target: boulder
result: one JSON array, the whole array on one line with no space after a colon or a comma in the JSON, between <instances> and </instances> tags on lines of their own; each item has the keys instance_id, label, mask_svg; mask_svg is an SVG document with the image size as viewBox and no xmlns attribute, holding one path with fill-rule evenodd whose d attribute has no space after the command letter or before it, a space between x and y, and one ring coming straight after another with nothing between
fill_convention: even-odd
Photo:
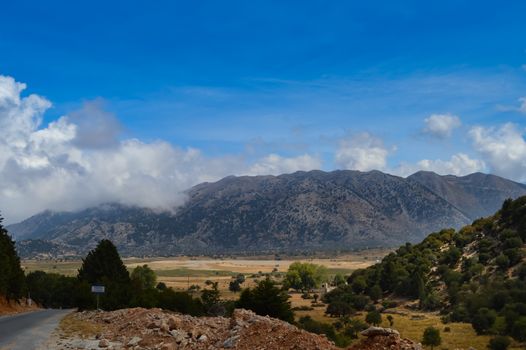
<instances>
[{"instance_id":1,"label":"boulder","mask_svg":"<svg viewBox=\"0 0 526 350\"><path fill-rule=\"evenodd\" d=\"M369 327L369 328L361 332L361 335L368 337L377 336L387 336L394 335L399 336L400 334L397 330L389 328L377 327Z\"/></svg>"}]
</instances>

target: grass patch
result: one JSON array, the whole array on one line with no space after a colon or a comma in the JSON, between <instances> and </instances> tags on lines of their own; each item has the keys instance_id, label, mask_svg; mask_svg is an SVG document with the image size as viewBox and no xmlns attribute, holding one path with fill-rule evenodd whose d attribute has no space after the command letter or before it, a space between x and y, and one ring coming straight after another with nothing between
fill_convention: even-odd
<instances>
[{"instance_id":1,"label":"grass patch","mask_svg":"<svg viewBox=\"0 0 526 350\"><path fill-rule=\"evenodd\" d=\"M155 270L156 275L159 277L207 277L228 276L236 276L238 273L232 271L214 270L202 270L183 268L176 268L178 269Z\"/></svg>"},{"instance_id":2,"label":"grass patch","mask_svg":"<svg viewBox=\"0 0 526 350\"><path fill-rule=\"evenodd\" d=\"M80 320L74 316L76 314L69 314L60 321L59 328L62 334L67 337L78 336L84 338L91 337L102 331L102 326L88 321Z\"/></svg>"},{"instance_id":3,"label":"grass patch","mask_svg":"<svg viewBox=\"0 0 526 350\"><path fill-rule=\"evenodd\" d=\"M355 269L345 268L327 268L327 271L328 275L333 276L339 274L344 276L348 276L352 274L353 271L355 271Z\"/></svg>"},{"instance_id":4,"label":"grass patch","mask_svg":"<svg viewBox=\"0 0 526 350\"><path fill-rule=\"evenodd\" d=\"M27 273L35 271L43 271L47 273L53 273L62 274L68 276L76 276L81 265L82 261L76 261L60 262L49 260L44 261L30 260L24 260L21 264Z\"/></svg>"}]
</instances>

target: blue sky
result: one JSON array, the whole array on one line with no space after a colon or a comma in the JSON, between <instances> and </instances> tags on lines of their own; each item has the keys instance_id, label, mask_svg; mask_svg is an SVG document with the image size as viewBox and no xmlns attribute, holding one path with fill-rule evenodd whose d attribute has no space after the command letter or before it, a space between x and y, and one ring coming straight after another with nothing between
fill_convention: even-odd
<instances>
[{"instance_id":1,"label":"blue sky","mask_svg":"<svg viewBox=\"0 0 526 350\"><path fill-rule=\"evenodd\" d=\"M514 150L523 148L526 107L519 99L526 96L526 2L454 1L427 2L417 1L185 1L92 1L83 3L68 1L5 1L0 12L0 74L28 84L22 95L36 94L50 102L37 129L45 129L62 116L78 113L89 120L85 105L95 104L99 115L115 118L120 124L118 135L120 142L136 138L147 145L165 141L176 149L197 149L208 161L238 156L251 164L270 155L291 158L308 155L320 161L312 163L326 170L341 168L368 170L374 168L402 175L421 169L460 175L475 170L491 172L520 181L526 180L526 154L515 155ZM433 114L448 124L446 130L430 124ZM497 164L500 158L516 162L506 167ZM452 157L460 154L468 157L456 162ZM294 169L276 167L270 173ZM484 144L494 142L496 147L489 149ZM369 155L381 158L368 160Z\"/></svg>"}]
</instances>

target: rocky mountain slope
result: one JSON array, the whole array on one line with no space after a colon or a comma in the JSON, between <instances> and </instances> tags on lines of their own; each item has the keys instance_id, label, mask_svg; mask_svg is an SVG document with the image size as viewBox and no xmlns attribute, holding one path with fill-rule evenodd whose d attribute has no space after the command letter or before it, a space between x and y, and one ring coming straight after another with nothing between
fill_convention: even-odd
<instances>
[{"instance_id":1,"label":"rocky mountain slope","mask_svg":"<svg viewBox=\"0 0 526 350\"><path fill-rule=\"evenodd\" d=\"M473 174L465 177L441 176L431 173L418 173L406 178L389 175L378 171L365 172L351 171L311 171L277 176L227 177L217 182L200 184L188 191L188 202L173 213L159 212L148 209L108 204L73 213L44 212L7 228L18 240L39 239L83 252L91 248L102 238L110 238L124 255L165 255L183 253L209 253L267 251L289 251L361 248L375 246L393 246L409 241L417 241L427 233L445 227L460 227L483 215L488 215L507 198L526 194L526 186L491 175ZM39 250L30 244L32 255Z\"/></svg>"},{"instance_id":2,"label":"rocky mountain slope","mask_svg":"<svg viewBox=\"0 0 526 350\"><path fill-rule=\"evenodd\" d=\"M474 173L466 176L460 177L449 175L445 176L441 176L431 172L420 171L408 177L409 180L415 181L423 185L447 201L469 218L474 219L490 215L500 209L502 202L509 198L516 198L525 194L526 186L494 175L478 173Z\"/></svg>"}]
</instances>

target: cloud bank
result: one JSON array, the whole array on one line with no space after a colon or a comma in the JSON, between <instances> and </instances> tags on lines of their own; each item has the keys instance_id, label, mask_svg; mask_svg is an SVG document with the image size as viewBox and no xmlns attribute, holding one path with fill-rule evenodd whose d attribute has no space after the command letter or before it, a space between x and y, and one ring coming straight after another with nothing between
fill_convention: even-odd
<instances>
[{"instance_id":1,"label":"cloud bank","mask_svg":"<svg viewBox=\"0 0 526 350\"><path fill-rule=\"evenodd\" d=\"M115 202L171 211L186 201L185 191L197 183L215 181L229 175L277 175L301 170L324 169L324 160L320 155L308 153L287 157L274 152L250 157L242 154L208 157L198 149L179 147L164 141L144 142L137 139L121 139L122 127L115 115L106 111L101 100L87 102L81 108L43 126L42 116L53 105L44 97L33 94L24 96L25 84L17 82L12 77L0 76L0 209L8 224L19 221L44 210L76 210L106 202ZM381 138L369 133L354 133L338 139L325 154L338 168L363 171L380 170L405 177L419 170L433 171L439 174L464 175L479 171L489 172L518 181L526 181L526 142L524 138L524 129L515 124L508 123L497 127L475 126L467 129L466 140L471 144L472 152L456 152L447 159L423 159L409 163L402 162L394 167L388 159L397 151L396 146L387 146ZM461 125L460 118L447 114L434 114L424 120L426 134L445 140Z\"/></svg>"},{"instance_id":2,"label":"cloud bank","mask_svg":"<svg viewBox=\"0 0 526 350\"><path fill-rule=\"evenodd\" d=\"M335 154L335 160L336 164L345 169L360 170L360 171L379 170L384 170L387 165L387 158L390 152L384 145L382 140L368 133L362 133L341 139L339 142L339 146Z\"/></svg>"},{"instance_id":3,"label":"cloud bank","mask_svg":"<svg viewBox=\"0 0 526 350\"><path fill-rule=\"evenodd\" d=\"M214 181L228 175L243 175L279 174L301 170L309 170L321 167L321 160L309 154L289 158L271 154L249 163L243 156L205 157L199 149L177 147L162 141L146 143L136 139L119 140L121 126L114 115L104 111L101 101L88 102L80 110L64 116L42 128L42 114L52 106L49 100L37 95L21 96L26 86L10 77L0 76L0 207L8 222L15 222L45 209L60 210L75 210L105 202L112 202L156 208L170 209L182 204L185 199L184 191L196 184L206 181Z\"/></svg>"}]
</instances>

